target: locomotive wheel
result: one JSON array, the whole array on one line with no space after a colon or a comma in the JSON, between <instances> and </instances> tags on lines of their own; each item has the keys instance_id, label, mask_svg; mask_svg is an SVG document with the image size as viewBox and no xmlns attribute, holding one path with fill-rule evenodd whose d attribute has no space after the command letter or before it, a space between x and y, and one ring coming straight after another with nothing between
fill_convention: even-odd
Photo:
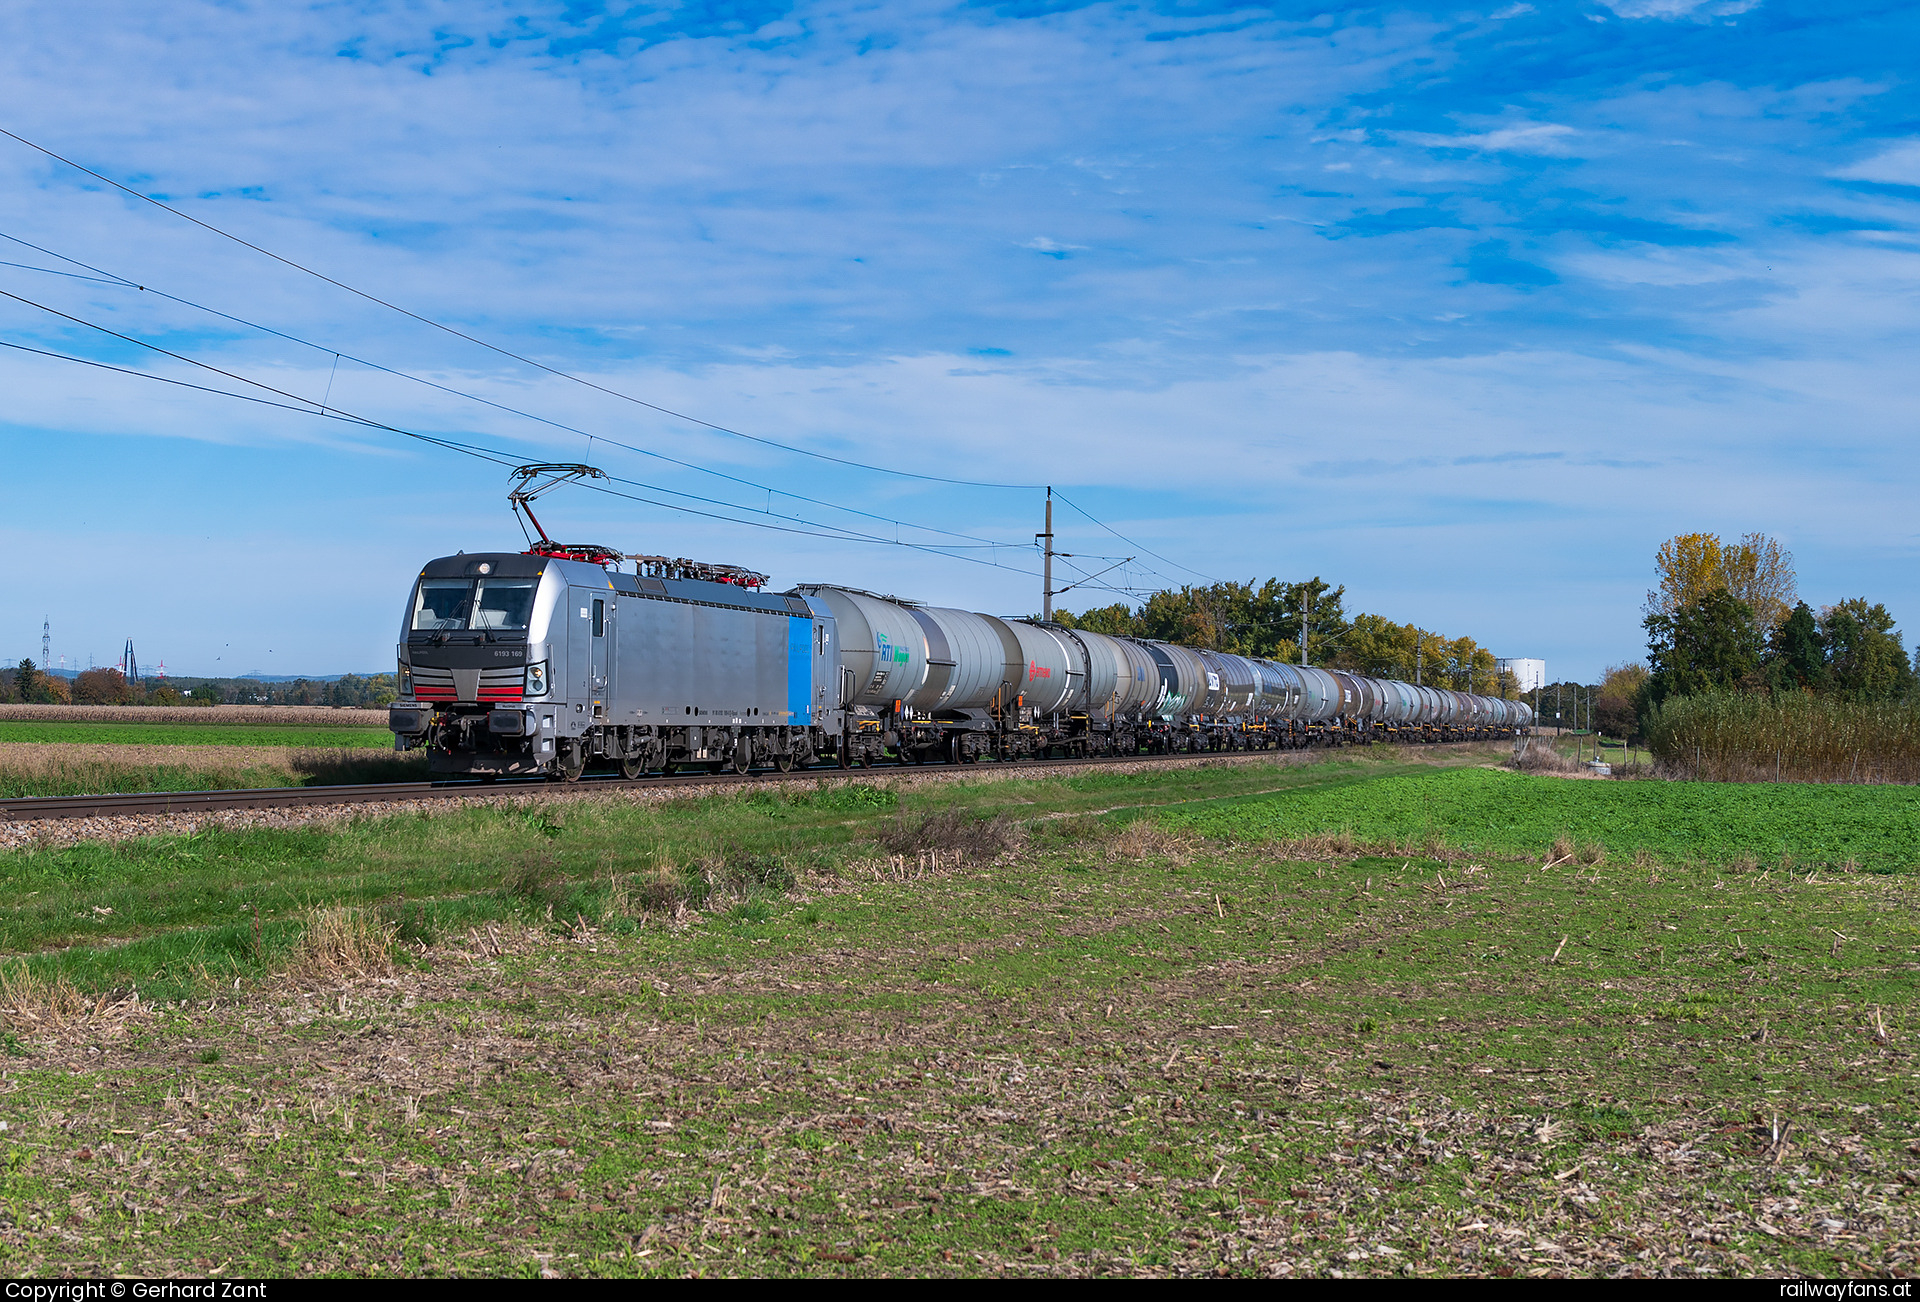
<instances>
[{"instance_id":1,"label":"locomotive wheel","mask_svg":"<svg viewBox=\"0 0 1920 1302\"><path fill-rule=\"evenodd\" d=\"M777 770L782 773L791 772L794 766L794 761L791 753L782 753L774 756L773 761Z\"/></svg>"},{"instance_id":2,"label":"locomotive wheel","mask_svg":"<svg viewBox=\"0 0 1920 1302\"><path fill-rule=\"evenodd\" d=\"M752 743L749 739L743 738L735 746L731 759L731 766L733 771L738 774L745 774L750 770L753 760L753 750Z\"/></svg>"},{"instance_id":3,"label":"locomotive wheel","mask_svg":"<svg viewBox=\"0 0 1920 1302\"><path fill-rule=\"evenodd\" d=\"M563 780L568 783L575 783L581 780L585 767L585 754L580 748L569 748L560 759L560 773Z\"/></svg>"},{"instance_id":4,"label":"locomotive wheel","mask_svg":"<svg viewBox=\"0 0 1920 1302\"><path fill-rule=\"evenodd\" d=\"M645 772L646 768L644 760L637 757L630 757L621 759L620 766L622 776L629 780L639 779Z\"/></svg>"}]
</instances>

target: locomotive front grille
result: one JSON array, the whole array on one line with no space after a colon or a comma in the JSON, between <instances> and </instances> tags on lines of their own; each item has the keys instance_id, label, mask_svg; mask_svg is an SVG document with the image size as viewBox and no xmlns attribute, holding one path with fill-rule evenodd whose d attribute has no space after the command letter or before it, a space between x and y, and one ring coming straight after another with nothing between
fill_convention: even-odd
<instances>
[{"instance_id":1,"label":"locomotive front grille","mask_svg":"<svg viewBox=\"0 0 1920 1302\"><path fill-rule=\"evenodd\" d=\"M517 703L523 700L525 670L519 666L465 670L416 665L412 669L415 698L422 701L445 702Z\"/></svg>"},{"instance_id":2,"label":"locomotive front grille","mask_svg":"<svg viewBox=\"0 0 1920 1302\"><path fill-rule=\"evenodd\" d=\"M416 664L411 668L416 700L453 702L458 699L452 669L421 666Z\"/></svg>"},{"instance_id":3,"label":"locomotive front grille","mask_svg":"<svg viewBox=\"0 0 1920 1302\"><path fill-rule=\"evenodd\" d=\"M477 699L482 702L521 702L524 696L525 670L521 667L486 668L479 671L477 687Z\"/></svg>"}]
</instances>

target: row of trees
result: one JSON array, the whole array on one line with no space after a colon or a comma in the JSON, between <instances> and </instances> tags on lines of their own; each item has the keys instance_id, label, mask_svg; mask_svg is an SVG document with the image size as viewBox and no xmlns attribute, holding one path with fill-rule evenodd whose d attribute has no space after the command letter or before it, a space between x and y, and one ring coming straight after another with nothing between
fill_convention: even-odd
<instances>
[{"instance_id":1,"label":"row of trees","mask_svg":"<svg viewBox=\"0 0 1920 1302\"><path fill-rule=\"evenodd\" d=\"M1648 594L1644 625L1648 638L1647 664L1612 667L1600 689L1599 723L1610 731L1645 733L1647 721L1666 701L1721 693L1832 696L1867 702L1909 699L1920 676L1886 607L1861 596L1816 609L1799 598L1791 555L1774 539L1755 533L1729 544L1712 534L1694 533L1671 538L1655 555L1659 586Z\"/></svg>"},{"instance_id":2,"label":"row of trees","mask_svg":"<svg viewBox=\"0 0 1920 1302\"><path fill-rule=\"evenodd\" d=\"M1834 693L1870 700L1896 700L1908 696L1915 684L1915 672L1892 616L1883 605L1857 597L1822 608L1817 614L1804 602L1797 602L1785 618L1769 629L1749 604L1723 590L1704 595L1670 615L1648 615L1650 671L1643 697L1650 708L1673 696L1694 696L1717 690Z\"/></svg>"},{"instance_id":3,"label":"row of trees","mask_svg":"<svg viewBox=\"0 0 1920 1302\"><path fill-rule=\"evenodd\" d=\"M46 672L28 658L11 670L0 670L0 701L113 705L206 706L221 704L252 704L381 707L397 697L394 674L346 675L333 681L301 680L273 684L251 679L174 679L153 684L127 680L117 668L97 668L80 673L71 680Z\"/></svg>"},{"instance_id":4,"label":"row of trees","mask_svg":"<svg viewBox=\"0 0 1920 1302\"><path fill-rule=\"evenodd\" d=\"M24 659L14 669L0 669L0 699L11 702L62 703L70 699L69 685L64 678L43 672L31 659Z\"/></svg>"},{"instance_id":5,"label":"row of trees","mask_svg":"<svg viewBox=\"0 0 1920 1302\"><path fill-rule=\"evenodd\" d=\"M1221 583L1156 592L1138 609L1122 602L1076 614L1058 611L1055 618L1065 626L1113 635L1156 639L1229 653L1299 664L1304 626L1307 662L1325 667L1491 695L1518 696L1517 685L1511 674L1499 672L1494 655L1467 636L1454 638L1372 614L1345 615L1343 587L1333 587L1317 576L1305 582Z\"/></svg>"}]
</instances>

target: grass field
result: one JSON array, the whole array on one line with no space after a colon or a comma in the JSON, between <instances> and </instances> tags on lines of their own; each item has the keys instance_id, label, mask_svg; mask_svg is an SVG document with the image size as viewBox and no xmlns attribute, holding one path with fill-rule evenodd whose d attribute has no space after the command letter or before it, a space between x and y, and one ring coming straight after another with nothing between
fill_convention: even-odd
<instances>
[{"instance_id":1,"label":"grass field","mask_svg":"<svg viewBox=\"0 0 1920 1302\"><path fill-rule=\"evenodd\" d=\"M453 811L303 832L241 832L0 856L5 951L37 957L1 967L10 1056L0 1060L0 1263L9 1273L1018 1275L1861 1274L1916 1269L1916 881L1906 873L1793 875L1706 862L1567 861L1546 869L1544 840L1504 858L1464 851L1483 829L1431 818L1422 850L1384 855L1354 841L1383 794L1421 770L1363 760L940 784L901 791L860 783L638 806L609 802ZM1216 799L1236 818L1314 805L1283 842L1202 836L1176 824ZM1562 782L1573 801L1628 784Z\"/></svg>"},{"instance_id":2,"label":"grass field","mask_svg":"<svg viewBox=\"0 0 1920 1302\"><path fill-rule=\"evenodd\" d=\"M1283 839L1343 828L1362 842L1421 842L1430 835L1488 854L1528 854L1566 835L1576 845L1596 845L1630 858L1641 851L1674 863L1690 859L1776 863L1784 856L1802 869L1848 864L1875 870L1920 869L1920 790L1903 786L1831 786L1810 790L1801 785L1575 781L1478 768L1401 775L1370 783L1363 802L1336 788L1277 800L1248 801L1169 817L1197 832L1240 839Z\"/></svg>"},{"instance_id":3,"label":"grass field","mask_svg":"<svg viewBox=\"0 0 1920 1302\"><path fill-rule=\"evenodd\" d=\"M425 752L398 753L362 748L297 748L250 746L185 746L0 742L0 797L64 796L115 793L241 789L427 780Z\"/></svg>"},{"instance_id":4,"label":"grass field","mask_svg":"<svg viewBox=\"0 0 1920 1302\"><path fill-rule=\"evenodd\" d=\"M218 710L12 706L0 720L0 798L320 785L351 782L419 780L425 777L425 761L420 754L394 755L391 732L366 724L384 716L372 711L224 707Z\"/></svg>"},{"instance_id":5,"label":"grass field","mask_svg":"<svg viewBox=\"0 0 1920 1302\"><path fill-rule=\"evenodd\" d=\"M392 749L393 734L383 729L307 726L299 727L222 723L176 723L170 718L163 722L137 722L0 721L0 743L127 745L307 747Z\"/></svg>"},{"instance_id":6,"label":"grass field","mask_svg":"<svg viewBox=\"0 0 1920 1302\"><path fill-rule=\"evenodd\" d=\"M0 797L43 795L104 795L118 791L180 791L424 780L426 764L420 755L393 755L394 733L365 726L373 711L308 711L231 708L218 711L165 711L103 707L12 707L12 711L43 711L33 716L0 718Z\"/></svg>"},{"instance_id":7,"label":"grass field","mask_svg":"<svg viewBox=\"0 0 1920 1302\"><path fill-rule=\"evenodd\" d=\"M119 706L0 703L0 720L12 722L126 723L161 726L232 726L237 724L313 728L380 728L388 721L386 708L345 708L302 706L224 705L211 708L197 707Z\"/></svg>"}]
</instances>

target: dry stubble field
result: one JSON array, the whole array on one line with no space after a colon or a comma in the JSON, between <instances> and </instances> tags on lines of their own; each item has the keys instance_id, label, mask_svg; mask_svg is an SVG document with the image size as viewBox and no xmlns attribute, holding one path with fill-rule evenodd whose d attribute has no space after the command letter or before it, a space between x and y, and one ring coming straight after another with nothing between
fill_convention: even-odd
<instances>
[{"instance_id":1,"label":"dry stubble field","mask_svg":"<svg viewBox=\"0 0 1920 1302\"><path fill-rule=\"evenodd\" d=\"M1493 858L1427 838L1369 846L1344 830L1282 842L1212 840L1158 821L1153 805L1348 793L1357 815L1373 782L1414 770L1366 763L929 786L903 796L866 784L632 807L457 811L330 831L211 833L189 844L16 856L15 885L73 870L60 907L134 909L125 885L171 854L181 880L227 882L225 901L267 901L293 875L359 912L271 907L253 954L223 905L208 904L199 987L163 1004L132 998L133 959L82 997L53 993L58 971L105 972L70 958L8 969L9 1050L0 1084L0 1267L12 1273L426 1274L1903 1274L1915 1269L1920 1146L1911 1040L1916 947L1911 876L1631 861L1632 846ZM373 875L459 860L461 881L420 889Z\"/></svg>"}]
</instances>

